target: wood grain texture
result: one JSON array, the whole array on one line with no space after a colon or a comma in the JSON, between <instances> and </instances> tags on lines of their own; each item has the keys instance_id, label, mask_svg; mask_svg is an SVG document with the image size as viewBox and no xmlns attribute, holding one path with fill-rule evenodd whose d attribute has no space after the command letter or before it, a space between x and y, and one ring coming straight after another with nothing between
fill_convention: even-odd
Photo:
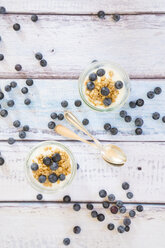
<instances>
[{"instance_id":1,"label":"wood grain texture","mask_svg":"<svg viewBox=\"0 0 165 248\"><path fill-rule=\"evenodd\" d=\"M1 46L1 52L5 55L5 60L1 61L0 74L0 78L12 78L16 77L21 78L31 77L40 78L78 78L80 73L89 63L95 59L100 60L107 60L119 63L129 74L133 78L165 78L165 73L163 61L164 57L165 29L164 31L165 15L124 15L119 22L115 23L109 15L104 20L100 19L95 16L86 16L40 15L38 23L32 23L29 15L3 15L1 18L0 27L2 39ZM39 51L42 52L44 57L48 62L48 66L44 68L40 66L38 61L34 58L34 54ZM18 32L14 31L12 27L15 22L20 23L22 29ZM21 63L23 70L17 73L14 68L17 63Z\"/></svg>"},{"instance_id":2,"label":"wood grain texture","mask_svg":"<svg viewBox=\"0 0 165 248\"><path fill-rule=\"evenodd\" d=\"M154 207L156 206L144 206L145 211L137 214L137 215L132 221L130 232L122 234L119 234L116 230L110 231L106 228L109 222L113 223L117 226L122 223L123 215L120 214L116 216L110 214L109 210L102 209L100 205L96 204L94 206L97 211L106 215L106 218L104 222L100 223L96 220L91 218L89 209L88 211L83 203L81 206L83 208L78 212L72 211L72 204L66 205L53 204L49 205L45 204L36 204L32 205L26 204L11 204L13 205L5 204L6 205L1 204L0 213L1 222L0 231L1 248L25 247L44 248L65 247L62 242L65 237L69 237L71 239L71 243L69 247L80 248L87 248L91 247L100 248L100 247L109 248L109 244L113 244L114 247L125 248L129 247L134 248L144 247L142 248L155 247L164 248L165 236L164 224L165 220L165 210L164 206ZM73 227L77 225L81 226L82 231L79 235L73 234ZM129 204L128 209L136 208Z\"/></svg>"},{"instance_id":3,"label":"wood grain texture","mask_svg":"<svg viewBox=\"0 0 165 248\"><path fill-rule=\"evenodd\" d=\"M163 0L154 1L144 0L146 1L135 0L133 4L131 0L127 0L123 2L122 0L104 0L100 2L96 0L90 0L92 1L84 0L77 1L71 0L63 0L59 1L49 0L46 1L42 0L27 0L29 1L24 0L18 1L20 0L14 0L16 1L11 0L5 1L6 0L1 0L1 5L6 7L8 12L17 13L19 12L24 13L47 13L70 14L96 14L100 10L104 10L107 14L118 13L145 13L147 12L152 13L152 12L156 13L160 13L165 12L165 4Z\"/></svg>"},{"instance_id":4,"label":"wood grain texture","mask_svg":"<svg viewBox=\"0 0 165 248\"><path fill-rule=\"evenodd\" d=\"M74 104L75 99L80 99L78 88L78 80L56 80L34 80L34 85L29 88L29 92L26 96L21 93L21 88L26 85L24 80L16 80L18 84L18 87L10 92L5 94L5 99L1 101L2 108L8 108L9 114L7 118L0 117L0 140L5 140L12 136L18 140L18 133L19 129L14 128L12 124L14 120L19 119L23 125L27 124L30 126L30 130L27 134L27 140L43 140L50 139L63 140L64 138L58 135L47 127L48 122L51 120L50 115L52 112L63 113L64 109L61 106L61 100L67 100L69 104L67 109L71 110L80 120L88 118L90 122L87 128L93 135L102 140L127 141L165 141L165 123L160 119L165 115L165 111L163 107L165 104L165 80L131 80L132 88L129 100L135 100L142 97L145 101L144 107L136 107L135 109L131 109L127 103L122 109L125 109L132 117L132 123L126 123L119 115L119 110L109 113L101 113L92 111L84 102L81 107L77 108ZM135 126L134 122L137 117L142 117L144 120L143 135L139 136L135 135ZM149 90L153 90L156 86L160 86L162 89L162 93L151 100L147 98L146 94ZM110 132L106 132L103 127L106 122L111 122L112 127L114 126L118 128L119 132L116 136L110 134ZM152 113L157 111L161 114L161 118L156 121L152 120ZM15 106L12 108L7 107L6 103L8 99L15 99ZM5 85L10 83L12 80L0 80L1 89L4 90ZM26 97L30 97L32 101L31 105L27 106L23 104ZM61 121L55 120L56 124L62 124L72 128L65 120ZM85 138L88 137L77 132Z\"/></svg>"},{"instance_id":5,"label":"wood grain texture","mask_svg":"<svg viewBox=\"0 0 165 248\"><path fill-rule=\"evenodd\" d=\"M71 142L63 142L69 147L73 153L77 162L80 164L80 168L77 172L76 178L69 187L57 194L44 194L44 199L52 201L61 201L64 195L69 194L73 201L103 201L99 197L98 193L100 189L107 189L108 194L113 193L116 195L116 199L120 199L127 202L126 192L122 190L121 185L124 181L128 181L130 184L130 189L134 194L134 198L130 201L143 202L154 202L165 203L164 195L165 193L164 183L165 177L165 167L164 156L165 142L158 143L126 142L117 143L117 145L123 149L126 153L129 161L121 168L111 166L104 162L97 151L90 147L84 144ZM30 150L37 142L18 142L12 146L4 142L0 142L0 149L2 154L6 161L5 165L0 168L0 187L2 189L0 196L0 201L27 201L36 200L36 196L38 192L33 189L28 183L25 177L25 172L24 168L25 160ZM142 168L142 170L138 170L138 166Z\"/></svg>"}]
</instances>

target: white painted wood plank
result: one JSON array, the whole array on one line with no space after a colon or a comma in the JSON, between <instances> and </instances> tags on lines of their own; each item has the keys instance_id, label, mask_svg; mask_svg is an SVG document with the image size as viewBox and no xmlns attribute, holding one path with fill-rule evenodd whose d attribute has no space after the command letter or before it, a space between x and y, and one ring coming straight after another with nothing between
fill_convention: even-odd
<instances>
[{"instance_id":1,"label":"white painted wood plank","mask_svg":"<svg viewBox=\"0 0 165 248\"><path fill-rule=\"evenodd\" d=\"M103 189L107 190L108 194L113 193L117 196L115 197L124 201L128 201L125 191L121 189L121 184L126 180L130 185L130 189L134 194L134 198L129 201L144 202L165 202L164 196L165 192L164 182L165 178L165 167L164 156L165 142L158 143L126 142L117 143L126 153L129 161L121 168L111 166L102 160L99 153L92 148L84 144L71 142L64 142L71 149L77 161L80 165L80 169L78 171L75 179L69 187L57 194L49 195L44 194L44 200L61 201L64 195L69 194L73 201L102 201L98 195L99 190ZM12 146L4 142L0 142L0 150L5 159L6 163L4 166L0 167L0 189L1 187L0 201L13 201L36 200L36 196L38 192L33 189L28 183L25 177L24 164L29 151L38 142L18 142ZM138 170L138 166L142 168L142 170Z\"/></svg>"},{"instance_id":2,"label":"white painted wood plank","mask_svg":"<svg viewBox=\"0 0 165 248\"><path fill-rule=\"evenodd\" d=\"M6 108L6 101L9 99L15 99L15 106L12 108L8 108L9 114L7 118L0 117L0 139L5 140L12 136L18 140L18 130L11 125L15 119L19 119L23 125L28 124L31 128L27 135L27 139L41 140L50 139L56 139L63 140L64 138L58 135L47 127L48 122L51 120L50 115L52 112L63 113L63 109L60 104L62 100L67 100L69 104L68 109L70 110L81 120L88 118L90 122L87 127L90 132L98 138L102 140L128 141L132 140L141 141L165 141L165 125L162 120L154 121L152 118L152 113L158 111L162 116L165 115L165 111L163 107L165 104L165 80L131 80L132 88L131 94L129 100L135 100L142 97L145 101L145 105L142 107L137 107L134 109L130 109L128 103L123 107L132 117L133 121L130 123L126 123L119 115L119 110L117 110L112 113L101 113L92 111L90 108L83 103L79 108L75 107L74 102L76 99L80 99L78 89L78 84L77 80L34 80L34 86L30 87L27 96L20 93L22 87L26 85L24 80L17 80L18 86L17 88L6 94L6 98L1 103L2 107ZM135 135L135 126L134 121L137 117L142 117L144 120L143 135L139 136ZM162 89L161 95L157 96L152 100L148 99L146 95L149 90L153 90L156 86L160 86ZM103 127L106 122L111 122L112 127L116 126L120 132L115 136L111 135L110 132L106 132ZM27 107L24 103L25 97L30 97L33 103ZM0 80L1 89L3 90L5 85L11 82L11 80ZM55 120L56 124L62 124L71 128L70 126L65 120L61 121ZM79 134L86 138L88 137L84 136L79 131Z\"/></svg>"},{"instance_id":3,"label":"white painted wood plank","mask_svg":"<svg viewBox=\"0 0 165 248\"><path fill-rule=\"evenodd\" d=\"M2 39L0 48L5 57L5 61L1 61L0 72L0 77L5 78L23 77L52 78L54 77L59 78L78 77L80 73L89 63L95 59L100 60L108 60L119 63L128 72L131 77L142 78L165 77L164 63L164 57L165 29L164 30L165 15L130 15L122 16L120 21L115 23L109 15L104 20L100 19L95 16L64 16L40 15L38 23L32 23L29 15L5 15L1 17L0 27ZM39 51L42 52L44 57L48 62L48 66L44 68L40 66L38 61L34 58L34 54ZM18 32L14 31L12 27L16 22L20 23L22 29ZM14 68L17 63L21 64L23 68L22 72L16 72Z\"/></svg>"},{"instance_id":4,"label":"white painted wood plank","mask_svg":"<svg viewBox=\"0 0 165 248\"><path fill-rule=\"evenodd\" d=\"M122 234L119 234L116 230L110 231L107 228L107 223L112 222L117 226L122 223L123 216L121 214L116 216L110 214L108 210L103 210L99 205L95 205L96 210L105 214L106 218L104 222L100 223L90 217L90 211L86 209L85 204L81 204L82 208L79 212L72 211L72 204L67 205L51 204L40 204L32 205L20 204L22 205L13 204L11 205L1 205L0 216L1 220L0 231L1 248L25 247L42 248L66 247L62 243L64 238L68 236L71 240L71 243L69 247L83 248L87 248L91 247L100 248L100 247L109 248L110 246L122 248L126 248L128 247L135 248L144 247L142 248L155 247L164 248L165 236L164 224L165 220L165 210L164 206L145 206L144 212L138 214L132 221L130 232ZM82 230L79 235L75 235L72 230L75 225L79 225ZM131 205L127 207L129 210L136 207Z\"/></svg>"},{"instance_id":5,"label":"white painted wood plank","mask_svg":"<svg viewBox=\"0 0 165 248\"><path fill-rule=\"evenodd\" d=\"M163 0L154 1L144 0L146 1L135 0L133 4L131 0L127 0L123 1L119 0L115 1L116 0L102 0L101 3L96 0L90 0L92 1L84 0L77 1L71 0L63 0L59 1L49 0L46 1L42 0L34 0L36 1L31 0L27 1L23 0L19 1L20 0L14 0L16 1L11 0L5 1L6 0L1 0L1 5L6 7L8 12L16 13L20 12L25 13L42 13L75 14L96 14L99 10L103 10L107 13L133 13L137 13L154 12L159 13L165 11L165 4Z\"/></svg>"}]
</instances>

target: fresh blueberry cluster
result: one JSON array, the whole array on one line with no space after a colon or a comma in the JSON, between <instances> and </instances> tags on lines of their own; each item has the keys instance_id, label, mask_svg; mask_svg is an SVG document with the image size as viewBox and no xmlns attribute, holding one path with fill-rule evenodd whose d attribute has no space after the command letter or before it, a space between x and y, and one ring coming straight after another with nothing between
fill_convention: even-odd
<instances>
[{"instance_id":1,"label":"fresh blueberry cluster","mask_svg":"<svg viewBox=\"0 0 165 248\"><path fill-rule=\"evenodd\" d=\"M116 135L118 133L118 129L115 127L111 127L111 124L109 123L105 123L104 125L104 129L107 131L111 131L109 132L113 135Z\"/></svg>"},{"instance_id":2,"label":"fresh blueberry cluster","mask_svg":"<svg viewBox=\"0 0 165 248\"><path fill-rule=\"evenodd\" d=\"M42 53L38 52L35 54L35 58L40 61L40 65L43 67L46 67L47 66L47 62L43 57Z\"/></svg>"},{"instance_id":3,"label":"fresh blueberry cluster","mask_svg":"<svg viewBox=\"0 0 165 248\"><path fill-rule=\"evenodd\" d=\"M105 12L101 10L101 11L98 12L97 15L100 19L104 19L105 17ZM120 19L120 15L118 14L114 14L113 13L112 18L115 22L118 22Z\"/></svg>"}]
</instances>

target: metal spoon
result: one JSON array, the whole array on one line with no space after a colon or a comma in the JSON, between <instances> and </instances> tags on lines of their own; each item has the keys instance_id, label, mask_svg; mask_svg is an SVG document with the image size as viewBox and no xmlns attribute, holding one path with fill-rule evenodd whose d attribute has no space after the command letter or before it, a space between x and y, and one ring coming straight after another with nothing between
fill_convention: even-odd
<instances>
[{"instance_id":1,"label":"metal spoon","mask_svg":"<svg viewBox=\"0 0 165 248\"><path fill-rule=\"evenodd\" d=\"M111 144L103 145L95 138L91 135L88 131L74 115L69 111L65 111L64 115L66 120L75 127L79 130L80 130L89 136L95 143L95 144L100 151L100 152L102 156L105 161L114 165L119 166L124 165L124 164L127 160L125 153L122 150L122 149L117 146ZM91 144L93 144L92 142Z\"/></svg>"}]
</instances>

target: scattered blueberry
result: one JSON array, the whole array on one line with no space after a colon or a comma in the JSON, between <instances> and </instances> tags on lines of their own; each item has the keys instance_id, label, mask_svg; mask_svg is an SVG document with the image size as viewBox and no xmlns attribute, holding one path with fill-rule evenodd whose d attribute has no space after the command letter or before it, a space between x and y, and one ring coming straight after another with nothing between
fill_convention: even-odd
<instances>
[{"instance_id":1,"label":"scattered blueberry","mask_svg":"<svg viewBox=\"0 0 165 248\"><path fill-rule=\"evenodd\" d=\"M104 221L105 217L103 214L98 214L97 216L97 220L101 222Z\"/></svg>"},{"instance_id":2,"label":"scattered blueberry","mask_svg":"<svg viewBox=\"0 0 165 248\"><path fill-rule=\"evenodd\" d=\"M50 165L50 169L53 170L57 170L59 167L57 163L55 162L54 162Z\"/></svg>"},{"instance_id":3,"label":"scattered blueberry","mask_svg":"<svg viewBox=\"0 0 165 248\"><path fill-rule=\"evenodd\" d=\"M39 194L36 196L37 200L42 200L43 199L43 195L41 194Z\"/></svg>"},{"instance_id":4,"label":"scattered blueberry","mask_svg":"<svg viewBox=\"0 0 165 248\"><path fill-rule=\"evenodd\" d=\"M1 101L4 97L4 93L0 91L0 99Z\"/></svg>"},{"instance_id":5,"label":"scattered blueberry","mask_svg":"<svg viewBox=\"0 0 165 248\"><path fill-rule=\"evenodd\" d=\"M143 206L142 205L138 205L136 208L136 209L138 212L142 212L143 210Z\"/></svg>"},{"instance_id":6,"label":"scattered blueberry","mask_svg":"<svg viewBox=\"0 0 165 248\"><path fill-rule=\"evenodd\" d=\"M8 99L7 104L9 107L13 107L15 103L14 102L13 100L9 100Z\"/></svg>"},{"instance_id":7,"label":"scattered blueberry","mask_svg":"<svg viewBox=\"0 0 165 248\"><path fill-rule=\"evenodd\" d=\"M150 91L147 93L147 97L150 99L153 99L155 95L156 94L152 91Z\"/></svg>"},{"instance_id":8,"label":"scattered blueberry","mask_svg":"<svg viewBox=\"0 0 165 248\"><path fill-rule=\"evenodd\" d=\"M20 24L16 23L13 25L13 29L16 31L19 31L21 27L20 28Z\"/></svg>"},{"instance_id":9,"label":"scattered blueberry","mask_svg":"<svg viewBox=\"0 0 165 248\"><path fill-rule=\"evenodd\" d=\"M110 230L114 230L115 227L113 223L109 223L107 226L108 229Z\"/></svg>"},{"instance_id":10,"label":"scattered blueberry","mask_svg":"<svg viewBox=\"0 0 165 248\"><path fill-rule=\"evenodd\" d=\"M21 71L22 70L22 66L20 64L16 64L15 67L16 72L17 71Z\"/></svg>"},{"instance_id":11,"label":"scattered blueberry","mask_svg":"<svg viewBox=\"0 0 165 248\"><path fill-rule=\"evenodd\" d=\"M71 197L68 195L67 195L63 197L63 201L66 203L69 203L71 201Z\"/></svg>"},{"instance_id":12,"label":"scattered blueberry","mask_svg":"<svg viewBox=\"0 0 165 248\"><path fill-rule=\"evenodd\" d=\"M17 128L18 126L19 128L21 124L19 120L15 120L13 123L13 126Z\"/></svg>"},{"instance_id":13,"label":"scattered blueberry","mask_svg":"<svg viewBox=\"0 0 165 248\"><path fill-rule=\"evenodd\" d=\"M120 225L120 227L119 225L117 229L119 233L123 233L125 231L125 227Z\"/></svg>"},{"instance_id":14,"label":"scattered blueberry","mask_svg":"<svg viewBox=\"0 0 165 248\"><path fill-rule=\"evenodd\" d=\"M91 81L95 81L97 78L97 77L96 73L91 73L89 76L89 80Z\"/></svg>"},{"instance_id":15,"label":"scattered blueberry","mask_svg":"<svg viewBox=\"0 0 165 248\"><path fill-rule=\"evenodd\" d=\"M129 212L129 216L132 217L133 217L137 214L136 213L134 210L130 210Z\"/></svg>"},{"instance_id":16,"label":"scattered blueberry","mask_svg":"<svg viewBox=\"0 0 165 248\"><path fill-rule=\"evenodd\" d=\"M60 181L64 181L65 179L65 174L60 174L59 179Z\"/></svg>"},{"instance_id":17,"label":"scattered blueberry","mask_svg":"<svg viewBox=\"0 0 165 248\"><path fill-rule=\"evenodd\" d=\"M0 8L0 14L5 14L6 12L6 8L2 6Z\"/></svg>"},{"instance_id":18,"label":"scattered blueberry","mask_svg":"<svg viewBox=\"0 0 165 248\"><path fill-rule=\"evenodd\" d=\"M115 87L116 89L120 89L123 88L123 82L121 81L116 81L115 83Z\"/></svg>"},{"instance_id":19,"label":"scattered blueberry","mask_svg":"<svg viewBox=\"0 0 165 248\"><path fill-rule=\"evenodd\" d=\"M110 194L109 196L108 194L108 200L111 202L115 201L115 195L114 194Z\"/></svg>"},{"instance_id":20,"label":"scattered blueberry","mask_svg":"<svg viewBox=\"0 0 165 248\"><path fill-rule=\"evenodd\" d=\"M80 167L80 166L77 162L77 171Z\"/></svg>"},{"instance_id":21,"label":"scattered blueberry","mask_svg":"<svg viewBox=\"0 0 165 248\"><path fill-rule=\"evenodd\" d=\"M93 210L93 204L89 203L87 203L86 206L88 210Z\"/></svg>"},{"instance_id":22,"label":"scattered blueberry","mask_svg":"<svg viewBox=\"0 0 165 248\"><path fill-rule=\"evenodd\" d=\"M162 122L165 123L165 116L162 117Z\"/></svg>"},{"instance_id":23,"label":"scattered blueberry","mask_svg":"<svg viewBox=\"0 0 165 248\"><path fill-rule=\"evenodd\" d=\"M87 125L89 124L89 120L87 119L83 119L82 124L86 126Z\"/></svg>"},{"instance_id":24,"label":"scattered blueberry","mask_svg":"<svg viewBox=\"0 0 165 248\"><path fill-rule=\"evenodd\" d=\"M162 92L162 89L160 87L156 87L154 90L154 93L158 95Z\"/></svg>"},{"instance_id":25,"label":"scattered blueberry","mask_svg":"<svg viewBox=\"0 0 165 248\"><path fill-rule=\"evenodd\" d=\"M116 206L120 208L123 206L123 202L119 200L116 202Z\"/></svg>"},{"instance_id":26,"label":"scattered blueberry","mask_svg":"<svg viewBox=\"0 0 165 248\"><path fill-rule=\"evenodd\" d=\"M95 88L95 84L94 83L90 81L90 82L87 83L87 89L91 91Z\"/></svg>"},{"instance_id":27,"label":"scattered blueberry","mask_svg":"<svg viewBox=\"0 0 165 248\"><path fill-rule=\"evenodd\" d=\"M76 107L80 107L82 104L81 100L76 100L74 103Z\"/></svg>"},{"instance_id":28,"label":"scattered blueberry","mask_svg":"<svg viewBox=\"0 0 165 248\"><path fill-rule=\"evenodd\" d=\"M26 98L24 101L25 106L26 105L30 105L31 101L29 98Z\"/></svg>"},{"instance_id":29,"label":"scattered blueberry","mask_svg":"<svg viewBox=\"0 0 165 248\"><path fill-rule=\"evenodd\" d=\"M136 101L136 105L140 107L144 105L144 100L143 99L139 99Z\"/></svg>"},{"instance_id":30,"label":"scattered blueberry","mask_svg":"<svg viewBox=\"0 0 165 248\"><path fill-rule=\"evenodd\" d=\"M123 182L122 184L122 188L125 190L128 190L129 188L129 184L127 182Z\"/></svg>"},{"instance_id":31,"label":"scattered blueberry","mask_svg":"<svg viewBox=\"0 0 165 248\"><path fill-rule=\"evenodd\" d=\"M127 115L126 115L124 119L126 123L127 121L127 123L131 122L132 118L131 116Z\"/></svg>"},{"instance_id":32,"label":"scattered blueberry","mask_svg":"<svg viewBox=\"0 0 165 248\"><path fill-rule=\"evenodd\" d=\"M142 118L136 118L135 121L135 125L139 127L141 127L142 126L144 122Z\"/></svg>"},{"instance_id":33,"label":"scattered blueberry","mask_svg":"<svg viewBox=\"0 0 165 248\"><path fill-rule=\"evenodd\" d=\"M0 61L3 61L4 59L4 55L2 54L0 54Z\"/></svg>"},{"instance_id":34,"label":"scattered blueberry","mask_svg":"<svg viewBox=\"0 0 165 248\"><path fill-rule=\"evenodd\" d=\"M27 79L26 82L27 86L32 86L33 84L33 79Z\"/></svg>"},{"instance_id":35,"label":"scattered blueberry","mask_svg":"<svg viewBox=\"0 0 165 248\"><path fill-rule=\"evenodd\" d=\"M73 229L73 231L75 234L79 234L81 232L81 228L79 226L75 226Z\"/></svg>"},{"instance_id":36,"label":"scattered blueberry","mask_svg":"<svg viewBox=\"0 0 165 248\"><path fill-rule=\"evenodd\" d=\"M56 119L58 117L57 113L53 112L53 114L52 112L50 116L52 119Z\"/></svg>"},{"instance_id":37,"label":"scattered blueberry","mask_svg":"<svg viewBox=\"0 0 165 248\"><path fill-rule=\"evenodd\" d=\"M118 129L114 127L110 129L110 133L113 135L116 135L118 133Z\"/></svg>"},{"instance_id":38,"label":"scattered blueberry","mask_svg":"<svg viewBox=\"0 0 165 248\"><path fill-rule=\"evenodd\" d=\"M121 110L119 114L120 114L120 117L125 118L127 116L127 112L123 110Z\"/></svg>"},{"instance_id":39,"label":"scattered blueberry","mask_svg":"<svg viewBox=\"0 0 165 248\"><path fill-rule=\"evenodd\" d=\"M15 139L13 138L9 138L8 140L8 144L12 145L13 144L15 143Z\"/></svg>"},{"instance_id":40,"label":"scattered blueberry","mask_svg":"<svg viewBox=\"0 0 165 248\"><path fill-rule=\"evenodd\" d=\"M112 101L111 98L105 98L103 101L104 105L107 106L111 105Z\"/></svg>"},{"instance_id":41,"label":"scattered blueberry","mask_svg":"<svg viewBox=\"0 0 165 248\"><path fill-rule=\"evenodd\" d=\"M62 101L61 104L62 107L65 108L68 106L68 102L66 101Z\"/></svg>"},{"instance_id":42,"label":"scattered blueberry","mask_svg":"<svg viewBox=\"0 0 165 248\"><path fill-rule=\"evenodd\" d=\"M46 67L47 65L47 61L44 59L43 58L40 62L40 64L42 67Z\"/></svg>"},{"instance_id":43,"label":"scattered blueberry","mask_svg":"<svg viewBox=\"0 0 165 248\"><path fill-rule=\"evenodd\" d=\"M63 243L66 247L67 246L70 244L70 239L69 238L65 238L63 241Z\"/></svg>"},{"instance_id":44,"label":"scattered blueberry","mask_svg":"<svg viewBox=\"0 0 165 248\"><path fill-rule=\"evenodd\" d=\"M37 169L39 168L37 163L32 163L31 166L31 170L35 171L39 170Z\"/></svg>"},{"instance_id":45,"label":"scattered blueberry","mask_svg":"<svg viewBox=\"0 0 165 248\"><path fill-rule=\"evenodd\" d=\"M58 120L63 120L64 119L64 115L63 114L59 114L58 116Z\"/></svg>"},{"instance_id":46,"label":"scattered blueberry","mask_svg":"<svg viewBox=\"0 0 165 248\"><path fill-rule=\"evenodd\" d=\"M132 101L130 101L129 104L130 108L135 108L136 106L136 102Z\"/></svg>"},{"instance_id":47,"label":"scattered blueberry","mask_svg":"<svg viewBox=\"0 0 165 248\"><path fill-rule=\"evenodd\" d=\"M104 201L103 204L102 202L103 208L109 208L110 204L108 201Z\"/></svg>"},{"instance_id":48,"label":"scattered blueberry","mask_svg":"<svg viewBox=\"0 0 165 248\"><path fill-rule=\"evenodd\" d=\"M124 214L126 211L126 207L124 206L122 206L119 210L120 213Z\"/></svg>"},{"instance_id":49,"label":"scattered blueberry","mask_svg":"<svg viewBox=\"0 0 165 248\"><path fill-rule=\"evenodd\" d=\"M73 209L76 211L79 211L81 208L80 204L76 203L73 205Z\"/></svg>"},{"instance_id":50,"label":"scattered blueberry","mask_svg":"<svg viewBox=\"0 0 165 248\"><path fill-rule=\"evenodd\" d=\"M125 226L125 230L127 233L130 229L130 227L129 226Z\"/></svg>"},{"instance_id":51,"label":"scattered blueberry","mask_svg":"<svg viewBox=\"0 0 165 248\"><path fill-rule=\"evenodd\" d=\"M99 196L102 198L106 197L107 196L107 192L104 190L100 190L99 192Z\"/></svg>"},{"instance_id":52,"label":"scattered blueberry","mask_svg":"<svg viewBox=\"0 0 165 248\"><path fill-rule=\"evenodd\" d=\"M56 125L55 122L51 121L48 123L48 128L50 129L54 129Z\"/></svg>"},{"instance_id":53,"label":"scattered blueberry","mask_svg":"<svg viewBox=\"0 0 165 248\"><path fill-rule=\"evenodd\" d=\"M51 162L51 158L47 157L45 157L44 159L43 157L43 162L46 166L50 166L52 161Z\"/></svg>"},{"instance_id":54,"label":"scattered blueberry","mask_svg":"<svg viewBox=\"0 0 165 248\"><path fill-rule=\"evenodd\" d=\"M91 216L94 218L96 218L98 214L97 211L93 210L92 212L91 210Z\"/></svg>"},{"instance_id":55,"label":"scattered blueberry","mask_svg":"<svg viewBox=\"0 0 165 248\"><path fill-rule=\"evenodd\" d=\"M131 220L130 219L126 217L125 219L124 217L123 223L125 226L129 226L131 224Z\"/></svg>"},{"instance_id":56,"label":"scattered blueberry","mask_svg":"<svg viewBox=\"0 0 165 248\"><path fill-rule=\"evenodd\" d=\"M48 178L49 182L53 183L57 182L58 178L58 176L54 173L53 173L49 175Z\"/></svg>"},{"instance_id":57,"label":"scattered blueberry","mask_svg":"<svg viewBox=\"0 0 165 248\"><path fill-rule=\"evenodd\" d=\"M21 90L21 91L23 94L27 94L28 92L28 88L27 87L23 87Z\"/></svg>"},{"instance_id":58,"label":"scattered blueberry","mask_svg":"<svg viewBox=\"0 0 165 248\"><path fill-rule=\"evenodd\" d=\"M105 75L105 70L103 69L98 69L96 73L97 73L97 76L101 77Z\"/></svg>"},{"instance_id":59,"label":"scattered blueberry","mask_svg":"<svg viewBox=\"0 0 165 248\"><path fill-rule=\"evenodd\" d=\"M23 139L27 136L26 135L25 131L20 131L19 133L19 137L22 139Z\"/></svg>"},{"instance_id":60,"label":"scattered blueberry","mask_svg":"<svg viewBox=\"0 0 165 248\"><path fill-rule=\"evenodd\" d=\"M59 153L55 153L52 157L53 162L59 162L61 159L61 157Z\"/></svg>"},{"instance_id":61,"label":"scattered blueberry","mask_svg":"<svg viewBox=\"0 0 165 248\"><path fill-rule=\"evenodd\" d=\"M38 60L42 60L43 56L40 52L38 52L35 54L35 58Z\"/></svg>"},{"instance_id":62,"label":"scattered blueberry","mask_svg":"<svg viewBox=\"0 0 165 248\"><path fill-rule=\"evenodd\" d=\"M46 179L46 176L44 175L40 175L38 178L39 182L41 183L45 183Z\"/></svg>"},{"instance_id":63,"label":"scattered blueberry","mask_svg":"<svg viewBox=\"0 0 165 248\"><path fill-rule=\"evenodd\" d=\"M113 19L116 23L117 22L120 20L120 15L118 14L113 14Z\"/></svg>"},{"instance_id":64,"label":"scattered blueberry","mask_svg":"<svg viewBox=\"0 0 165 248\"><path fill-rule=\"evenodd\" d=\"M99 11L97 14L97 15L100 19L104 19L105 15L105 12L103 11Z\"/></svg>"},{"instance_id":65,"label":"scattered blueberry","mask_svg":"<svg viewBox=\"0 0 165 248\"><path fill-rule=\"evenodd\" d=\"M13 81L10 83L11 88L16 88L17 84L17 82Z\"/></svg>"},{"instance_id":66,"label":"scattered blueberry","mask_svg":"<svg viewBox=\"0 0 165 248\"><path fill-rule=\"evenodd\" d=\"M108 96L110 92L109 88L107 87L102 87L101 90L101 94L104 96Z\"/></svg>"},{"instance_id":67,"label":"scattered blueberry","mask_svg":"<svg viewBox=\"0 0 165 248\"><path fill-rule=\"evenodd\" d=\"M3 165L5 161L3 157L0 156L0 166L2 166Z\"/></svg>"},{"instance_id":68,"label":"scattered blueberry","mask_svg":"<svg viewBox=\"0 0 165 248\"><path fill-rule=\"evenodd\" d=\"M5 87L5 91L8 92L12 91L11 90L11 86L10 85L6 85Z\"/></svg>"},{"instance_id":69,"label":"scattered blueberry","mask_svg":"<svg viewBox=\"0 0 165 248\"><path fill-rule=\"evenodd\" d=\"M28 125L24 125L23 127L23 131L29 131L29 126Z\"/></svg>"},{"instance_id":70,"label":"scattered blueberry","mask_svg":"<svg viewBox=\"0 0 165 248\"><path fill-rule=\"evenodd\" d=\"M94 60L90 63L94 63L98 61L97 60Z\"/></svg>"},{"instance_id":71,"label":"scattered blueberry","mask_svg":"<svg viewBox=\"0 0 165 248\"><path fill-rule=\"evenodd\" d=\"M127 192L127 197L128 199L132 199L133 197L133 193L131 192Z\"/></svg>"},{"instance_id":72,"label":"scattered blueberry","mask_svg":"<svg viewBox=\"0 0 165 248\"><path fill-rule=\"evenodd\" d=\"M117 214L118 210L119 209L115 206L111 206L110 209L111 213L113 214Z\"/></svg>"},{"instance_id":73,"label":"scattered blueberry","mask_svg":"<svg viewBox=\"0 0 165 248\"><path fill-rule=\"evenodd\" d=\"M104 124L104 128L107 132L108 131L111 129L111 125L109 123L105 123L107 124Z\"/></svg>"},{"instance_id":74,"label":"scattered blueberry","mask_svg":"<svg viewBox=\"0 0 165 248\"><path fill-rule=\"evenodd\" d=\"M135 132L137 135L141 135L143 132L144 131L140 128L136 128L135 131Z\"/></svg>"},{"instance_id":75,"label":"scattered blueberry","mask_svg":"<svg viewBox=\"0 0 165 248\"><path fill-rule=\"evenodd\" d=\"M8 115L8 111L4 109L3 108L0 112L1 117L6 117Z\"/></svg>"},{"instance_id":76,"label":"scattered blueberry","mask_svg":"<svg viewBox=\"0 0 165 248\"><path fill-rule=\"evenodd\" d=\"M31 17L31 19L33 22L37 22L38 20L38 16L35 14L34 13Z\"/></svg>"},{"instance_id":77,"label":"scattered blueberry","mask_svg":"<svg viewBox=\"0 0 165 248\"><path fill-rule=\"evenodd\" d=\"M160 118L160 114L158 112L154 112L152 115L152 117L154 120L158 120Z\"/></svg>"}]
</instances>

